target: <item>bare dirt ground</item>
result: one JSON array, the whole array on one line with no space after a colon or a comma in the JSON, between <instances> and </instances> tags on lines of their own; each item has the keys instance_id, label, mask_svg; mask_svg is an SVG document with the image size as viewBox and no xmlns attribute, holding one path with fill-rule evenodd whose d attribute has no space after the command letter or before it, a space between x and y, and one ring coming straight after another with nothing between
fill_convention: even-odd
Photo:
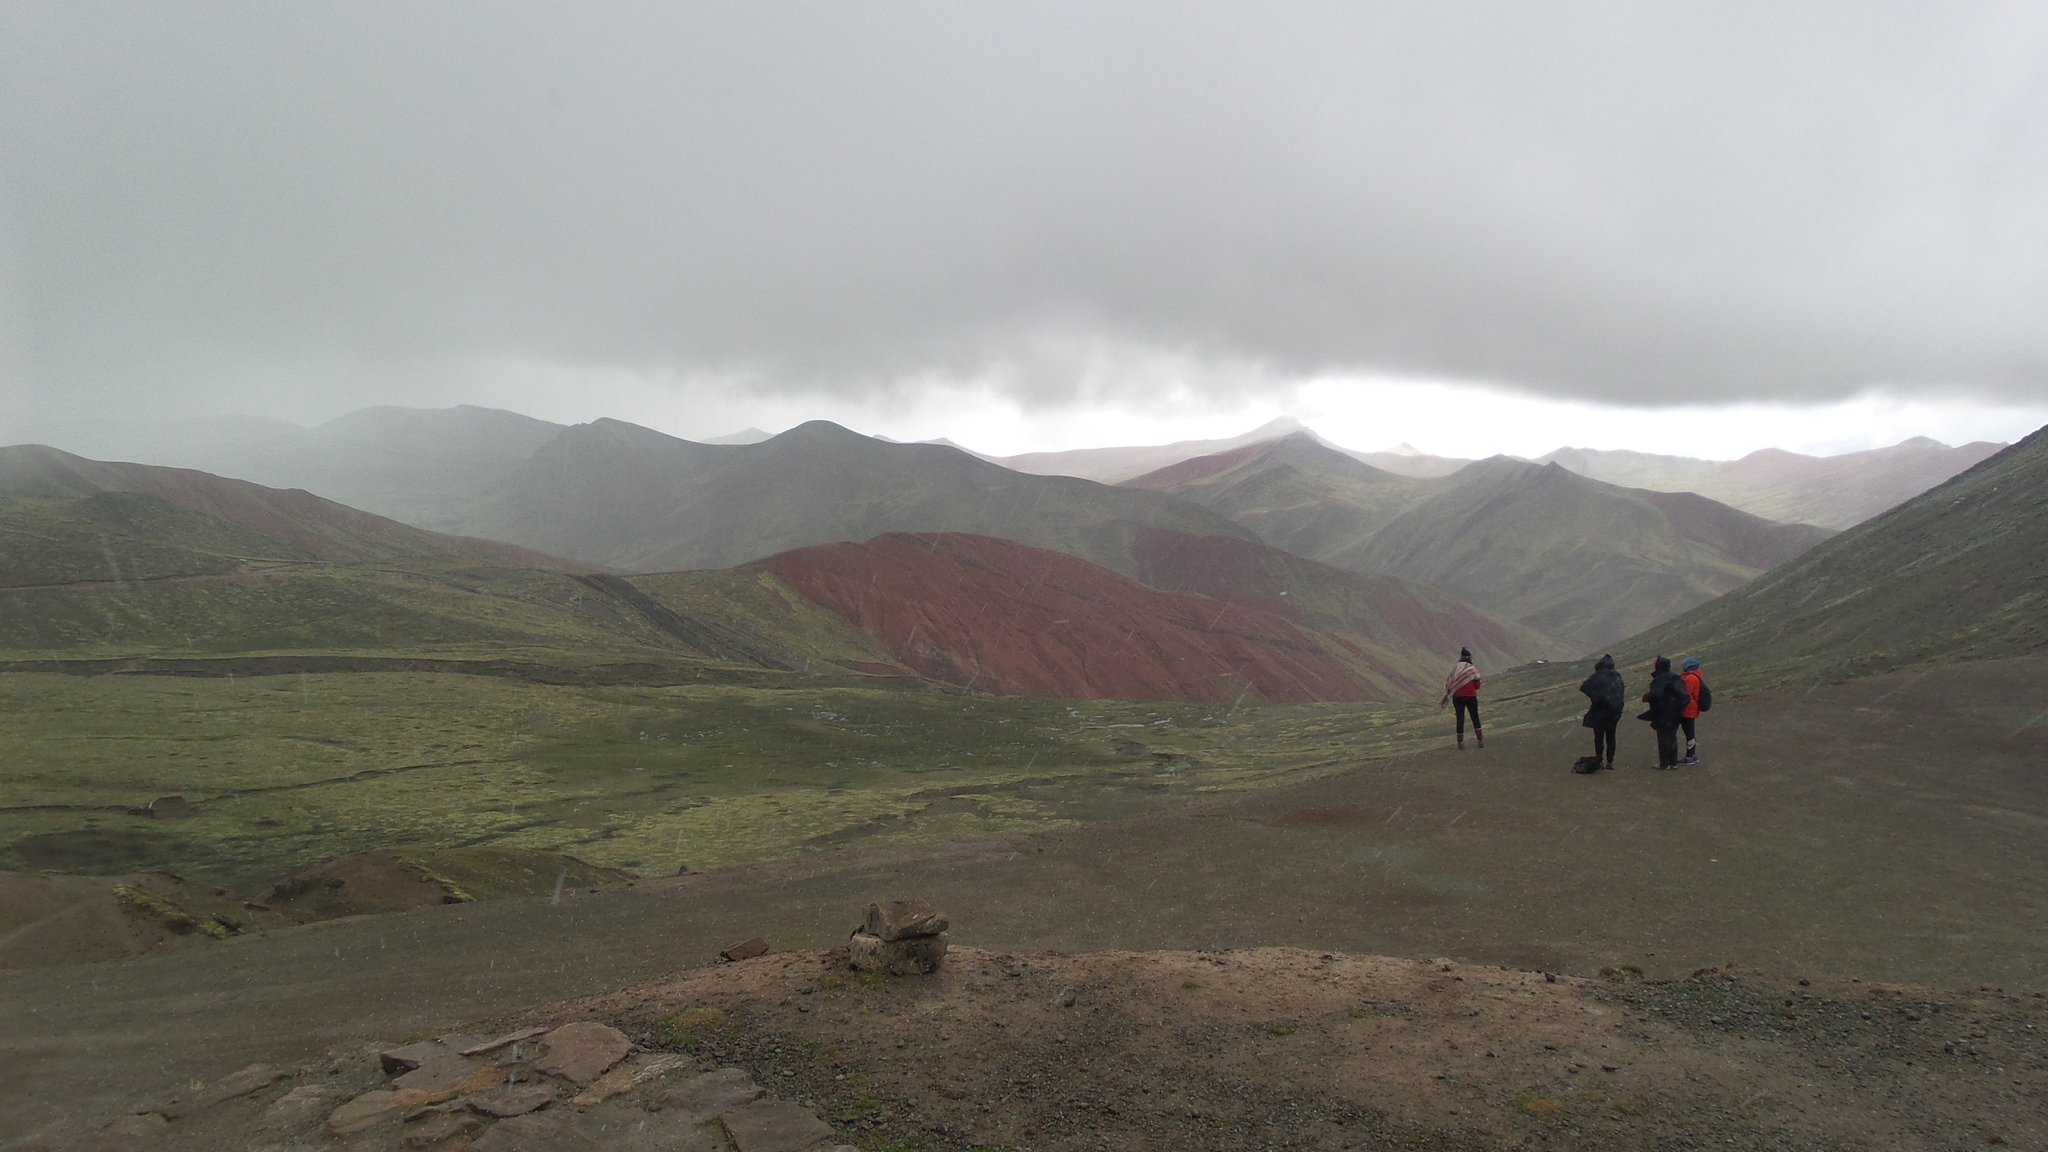
<instances>
[{"instance_id":1,"label":"bare dirt ground","mask_svg":"<svg viewBox=\"0 0 2048 1152\"><path fill-rule=\"evenodd\" d=\"M629 1022L686 1000L733 999L730 1060L836 1048L904 1123L936 1149L996 1138L1018 1147L1063 1146L1099 1131L1128 1147L1317 1147L1362 1132L1363 1146L1490 1147L1550 1136L1561 1146L1679 1147L1710 1130L1752 1147L1787 1146L1958 1147L1980 1138L2043 1147L2039 991L2047 988L2048 660L2013 660L1723 699L1704 722L1700 768L1653 772L1647 730L1626 731L1620 772L1570 776L1584 730L1565 723L1490 733L1489 749L1370 763L1338 776L1042 834L922 851L847 848L789 862L573 894L331 922L138 960L0 977L0 1057L13 1090L0 1105L0 1138L119 1111L195 1079L215 1079L256 1060L311 1061L337 1046L408 1037L659 977L686 990L637 991L597 1009ZM820 1001L821 959L801 955L687 973L728 942L759 933L784 950L834 947L864 900L916 893L950 912L963 961L937 983L958 1006L988 1005L990 1025L932 1056L849 1031L784 1042L843 1008L868 1025L932 1030L908 984ZM1238 1109L1192 1128L1146 1113L1141 1099L1168 1085ZM1558 1067L1620 1041L1643 1046L1615 1073ZM1592 1006L1626 1026L1535 1043L1541 1021L1605 1021ZM794 988L726 989L745 972L785 972ZM1569 994L1584 1001L1549 1017L1518 1006ZM1466 962L1441 979L1412 964L1434 956ZM1690 974L1733 961L1744 974L1733 983ZM1456 1011L1499 1032L1465 1038ZM1050 998L1070 985L1077 1004L1053 1014ZM1972 1137L1960 1124L1977 1114L1997 1122ZM1232 956L1118 956L1206 949ZM1602 967L1645 971L1610 984ZM1875 998L1868 981L1903 987ZM1426 1073L1417 1052L1444 1054Z\"/></svg>"}]
</instances>

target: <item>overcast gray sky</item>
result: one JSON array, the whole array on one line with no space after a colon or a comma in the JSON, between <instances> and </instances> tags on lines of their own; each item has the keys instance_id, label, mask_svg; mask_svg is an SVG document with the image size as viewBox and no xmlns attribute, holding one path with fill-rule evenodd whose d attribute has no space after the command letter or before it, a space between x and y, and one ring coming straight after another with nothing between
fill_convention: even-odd
<instances>
[{"instance_id":1,"label":"overcast gray sky","mask_svg":"<svg viewBox=\"0 0 2048 1152\"><path fill-rule=\"evenodd\" d=\"M252 411L310 421L370 403L469 400L565 410L634 391L712 407L735 397L914 414L971 390L1034 418L1159 403L1235 412L1310 378L1462 381L1576 404L1834 403L1878 387L1896 399L2048 405L2048 5L2034 3L1115 3L110 4L8 2L0 13L0 417L18 422L110 413Z\"/></svg>"}]
</instances>

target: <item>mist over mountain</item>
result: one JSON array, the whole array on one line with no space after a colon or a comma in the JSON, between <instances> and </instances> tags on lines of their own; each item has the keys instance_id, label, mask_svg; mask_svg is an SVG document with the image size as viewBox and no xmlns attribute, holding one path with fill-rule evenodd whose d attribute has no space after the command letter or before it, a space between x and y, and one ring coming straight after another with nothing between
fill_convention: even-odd
<instances>
[{"instance_id":1,"label":"mist over mountain","mask_svg":"<svg viewBox=\"0 0 2048 1152\"><path fill-rule=\"evenodd\" d=\"M1979 441L1953 448L1921 436L1887 447L1820 458L1773 448L1760 450L1733 461L1708 461L1619 450L1559 449L1536 459L1538 463L1556 462L1579 474L1626 487L1695 492L1766 518L1840 529L1850 527L1918 495L1997 452L2003 445Z\"/></svg>"},{"instance_id":2,"label":"mist over mountain","mask_svg":"<svg viewBox=\"0 0 2048 1152\"><path fill-rule=\"evenodd\" d=\"M1174 465L1128 484L1182 495L1243 524L1274 546L1352 571L1388 573L1425 583L1549 634L1590 647L1632 633L1738 586L1827 537L1825 529L1774 524L1696 496L1675 496L1622 488L1578 476L1557 465L1537 465L1502 457L1473 464L1443 478L1395 477L1300 434Z\"/></svg>"},{"instance_id":3,"label":"mist over mountain","mask_svg":"<svg viewBox=\"0 0 2048 1152\"><path fill-rule=\"evenodd\" d=\"M165 508L200 515L248 530L240 545L255 557L314 560L342 563L424 557L518 566L589 571L591 566L490 539L467 538L428 531L299 490L280 490L188 469L89 460L43 445L0 447L0 498L66 506L88 499L128 494L139 499L126 501L98 500L98 508L124 507L144 520L160 518ZM25 561L41 553L40 549L10 548L10 562Z\"/></svg>"},{"instance_id":4,"label":"mist over mountain","mask_svg":"<svg viewBox=\"0 0 2048 1152\"><path fill-rule=\"evenodd\" d=\"M1134 570L1133 543L1139 528L1166 528L1200 535L1251 536L1248 531L1205 509L1167 495L1112 487L1070 477L1025 475L992 465L955 448L923 444L890 444L817 420L752 445L700 445L619 421L603 420L566 429L476 504L464 530L635 572L725 567L811 544L863 540L889 532L969 532L1062 551L1128 574Z\"/></svg>"}]
</instances>

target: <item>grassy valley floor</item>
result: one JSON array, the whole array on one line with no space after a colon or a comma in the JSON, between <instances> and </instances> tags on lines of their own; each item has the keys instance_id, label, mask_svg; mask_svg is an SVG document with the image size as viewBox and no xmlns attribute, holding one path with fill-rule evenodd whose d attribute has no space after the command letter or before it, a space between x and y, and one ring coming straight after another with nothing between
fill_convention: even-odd
<instances>
[{"instance_id":1,"label":"grassy valley floor","mask_svg":"<svg viewBox=\"0 0 2048 1152\"><path fill-rule=\"evenodd\" d=\"M215 1078L254 1060L306 1061L335 1045L427 1033L702 965L730 941L762 933L779 949L829 949L841 940L863 900L925 894L954 916L956 944L1020 953L1264 948L1431 959L1596 977L1603 967L1665 980L1733 961L1768 980L1877 980L1943 989L2047 991L2048 785L2037 768L2048 749L2048 661L2026 658L1723 697L1703 729L1704 766L1667 773L1650 771L1647 729L1625 730L1623 769L1586 778L1568 774L1585 732L1557 714L1496 723L1485 752L1433 749L1373 760L1360 732L1393 733L1355 712L1272 711L1230 721L1240 744L1302 774L1255 789L1202 794L1175 790L1172 757L1204 752L1179 744L1199 717L1175 715L1176 741L1107 723L1153 725L1145 706L1089 706L931 697L932 716L965 717L964 743L932 752L933 766L956 763L985 718L1066 720L1074 737L1102 742L1102 771L1119 764L1116 738L1146 742L1145 760L1121 762L1169 788L1124 815L972 837L877 834L819 843L796 856L542 899L515 899L293 928L130 961L0 976L0 1058L21 1071L0 1134L20 1134L60 1116L109 1113L192 1078ZM615 742L638 746L637 725L612 729ZM2040 1116L2039 1096L2025 1096L2017 1114Z\"/></svg>"}]
</instances>

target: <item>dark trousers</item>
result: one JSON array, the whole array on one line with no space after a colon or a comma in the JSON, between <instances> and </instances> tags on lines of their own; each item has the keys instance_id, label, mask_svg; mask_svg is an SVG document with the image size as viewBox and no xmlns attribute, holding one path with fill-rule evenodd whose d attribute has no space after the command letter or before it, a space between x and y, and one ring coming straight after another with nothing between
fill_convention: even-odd
<instances>
[{"instance_id":1,"label":"dark trousers","mask_svg":"<svg viewBox=\"0 0 2048 1152\"><path fill-rule=\"evenodd\" d=\"M1594 758L1599 759L1604 757L1606 763L1612 765L1616 752L1616 731L1618 718L1596 721L1593 725L1594 747Z\"/></svg>"},{"instance_id":2,"label":"dark trousers","mask_svg":"<svg viewBox=\"0 0 2048 1152\"><path fill-rule=\"evenodd\" d=\"M1685 735L1686 751L1687 756L1693 755L1696 748L1696 718L1681 718L1680 725Z\"/></svg>"},{"instance_id":3,"label":"dark trousers","mask_svg":"<svg viewBox=\"0 0 2048 1152\"><path fill-rule=\"evenodd\" d=\"M1658 768L1665 768L1675 765L1679 757L1677 747L1677 728L1658 727L1655 729L1658 754Z\"/></svg>"},{"instance_id":4,"label":"dark trousers","mask_svg":"<svg viewBox=\"0 0 2048 1152\"><path fill-rule=\"evenodd\" d=\"M1469 709L1473 729L1476 733L1481 730L1481 724L1477 696L1454 696L1452 700L1456 714L1456 730L1458 735L1463 735L1465 728L1465 715Z\"/></svg>"}]
</instances>

